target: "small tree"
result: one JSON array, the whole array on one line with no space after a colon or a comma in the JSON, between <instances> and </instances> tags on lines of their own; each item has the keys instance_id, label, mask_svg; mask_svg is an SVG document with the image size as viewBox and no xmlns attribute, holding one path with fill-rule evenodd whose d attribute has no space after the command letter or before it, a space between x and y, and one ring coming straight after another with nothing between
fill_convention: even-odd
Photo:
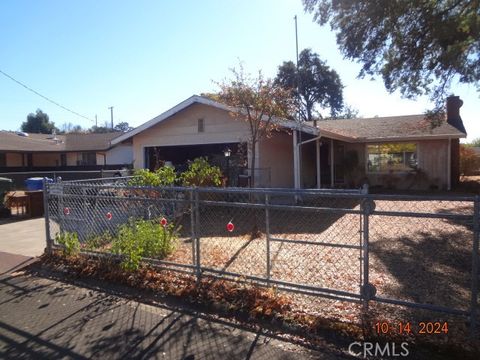
<instances>
[{"instance_id":1,"label":"small tree","mask_svg":"<svg viewBox=\"0 0 480 360\"><path fill-rule=\"evenodd\" d=\"M257 78L253 78L244 72L244 68L240 65L240 70L232 69L233 79L218 83L221 91L214 98L232 107L231 115L235 118L248 123L250 132L248 141L251 157L250 169L251 183L251 187L255 187L255 169L256 147L257 143L263 138L270 137L272 132L278 129L279 125L279 118L287 118L291 114L294 107L294 102L290 91L275 83L270 79L266 79L260 71Z\"/></svg>"},{"instance_id":2,"label":"small tree","mask_svg":"<svg viewBox=\"0 0 480 360\"><path fill-rule=\"evenodd\" d=\"M54 123L49 121L49 116L38 108L35 114L31 113L27 116L26 122L23 122L21 126L21 130L25 132L31 133L35 133L50 134L55 130L57 130Z\"/></svg>"}]
</instances>

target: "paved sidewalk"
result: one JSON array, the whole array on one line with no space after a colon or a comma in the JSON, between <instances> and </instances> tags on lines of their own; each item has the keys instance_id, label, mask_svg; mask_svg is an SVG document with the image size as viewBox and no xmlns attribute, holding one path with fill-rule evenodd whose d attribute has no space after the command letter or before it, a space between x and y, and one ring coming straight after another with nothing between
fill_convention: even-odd
<instances>
[{"instance_id":1,"label":"paved sidewalk","mask_svg":"<svg viewBox=\"0 0 480 360\"><path fill-rule=\"evenodd\" d=\"M32 257L8 253L0 251L0 277L5 276L9 273L25 266L34 261L34 258Z\"/></svg>"},{"instance_id":2,"label":"paved sidewalk","mask_svg":"<svg viewBox=\"0 0 480 360\"><path fill-rule=\"evenodd\" d=\"M42 254L46 246L45 229L45 222L44 218L36 218L0 224L0 251L15 254L27 256L38 256Z\"/></svg>"},{"instance_id":3,"label":"paved sidewalk","mask_svg":"<svg viewBox=\"0 0 480 360\"><path fill-rule=\"evenodd\" d=\"M212 359L301 359L335 359L333 355L310 351L299 346L272 338L262 333L253 333L230 324L217 321L201 315L193 315L164 305L152 306L72 285L26 274L0 280L0 359L56 359L60 358L79 359L93 358L98 359L180 359L189 360Z\"/></svg>"}]
</instances>

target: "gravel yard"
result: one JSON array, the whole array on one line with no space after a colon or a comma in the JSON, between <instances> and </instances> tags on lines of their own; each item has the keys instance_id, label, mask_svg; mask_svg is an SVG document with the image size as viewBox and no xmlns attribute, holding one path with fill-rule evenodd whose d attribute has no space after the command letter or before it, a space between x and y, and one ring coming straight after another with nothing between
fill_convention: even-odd
<instances>
[{"instance_id":1,"label":"gravel yard","mask_svg":"<svg viewBox=\"0 0 480 360\"><path fill-rule=\"evenodd\" d=\"M370 215L370 282L377 288L377 296L467 310L470 303L471 261L473 235L471 222L446 219L399 216ZM360 269L360 250L325 246L314 244L319 242L354 245L361 244L360 229L361 218L359 214L334 215L322 213L277 211L271 214L270 231L273 238L308 241L304 244L275 242L270 243L271 278L301 284L358 293L361 280ZM248 213L243 209L210 208L201 211L201 266L242 274L265 277L267 269L267 243L263 228L264 212ZM469 202L433 201L403 201L375 200L376 211L408 212L438 214L454 214L473 215L473 204ZM351 321L360 319L360 305L318 298L294 295L296 305L302 310ZM188 237L180 241L178 249L168 260L192 264L192 244ZM259 224L260 236L252 240L250 236L253 218ZM225 230L225 225L231 220L236 225L232 234ZM352 209L359 210L361 206L353 204Z\"/></svg>"}]
</instances>

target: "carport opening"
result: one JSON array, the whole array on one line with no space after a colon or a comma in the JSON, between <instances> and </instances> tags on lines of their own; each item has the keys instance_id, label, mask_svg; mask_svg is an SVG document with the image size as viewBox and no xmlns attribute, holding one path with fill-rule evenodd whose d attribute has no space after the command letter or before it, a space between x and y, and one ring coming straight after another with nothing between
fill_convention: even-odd
<instances>
[{"instance_id":1,"label":"carport opening","mask_svg":"<svg viewBox=\"0 0 480 360\"><path fill-rule=\"evenodd\" d=\"M239 174L243 174L247 166L247 146L243 143L220 143L216 144L183 145L179 146L167 146L145 147L145 167L153 171L166 164L174 166L177 172L184 172L188 167L188 162L200 157L206 157L210 164L220 167L224 176L228 178L229 185L234 185ZM227 158L225 155L226 148L230 150L231 155Z\"/></svg>"}]
</instances>

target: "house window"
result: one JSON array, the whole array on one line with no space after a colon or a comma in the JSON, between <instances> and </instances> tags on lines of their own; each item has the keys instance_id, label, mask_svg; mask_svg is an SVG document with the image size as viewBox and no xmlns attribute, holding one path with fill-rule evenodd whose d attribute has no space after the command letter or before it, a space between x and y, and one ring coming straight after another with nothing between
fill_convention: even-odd
<instances>
[{"instance_id":1,"label":"house window","mask_svg":"<svg viewBox=\"0 0 480 360\"><path fill-rule=\"evenodd\" d=\"M407 172L415 170L418 164L417 151L417 145L414 143L382 143L384 144L367 145L367 172L374 173L403 172Z\"/></svg>"},{"instance_id":2,"label":"house window","mask_svg":"<svg viewBox=\"0 0 480 360\"><path fill-rule=\"evenodd\" d=\"M96 153L94 152L89 152L87 153L82 153L81 156L81 165L96 165Z\"/></svg>"},{"instance_id":3,"label":"house window","mask_svg":"<svg viewBox=\"0 0 480 360\"><path fill-rule=\"evenodd\" d=\"M6 167L6 154L4 153L0 153L0 167Z\"/></svg>"},{"instance_id":4,"label":"house window","mask_svg":"<svg viewBox=\"0 0 480 360\"><path fill-rule=\"evenodd\" d=\"M204 127L204 119L198 119L198 132L200 133L204 132L205 128Z\"/></svg>"}]
</instances>

